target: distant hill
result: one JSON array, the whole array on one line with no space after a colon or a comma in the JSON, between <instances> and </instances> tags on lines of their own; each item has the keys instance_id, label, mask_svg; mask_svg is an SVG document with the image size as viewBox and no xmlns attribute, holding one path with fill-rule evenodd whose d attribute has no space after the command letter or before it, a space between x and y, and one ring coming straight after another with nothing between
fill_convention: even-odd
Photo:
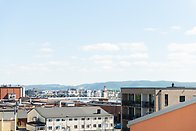
<instances>
[{"instance_id":1,"label":"distant hill","mask_svg":"<svg viewBox=\"0 0 196 131\"><path fill-rule=\"evenodd\" d=\"M64 90L70 88L74 88L91 89L103 89L104 85L108 89L120 90L121 87L154 87L167 87L171 86L171 83L175 83L175 86L191 87L195 87L196 89L196 82L186 82L168 81L155 81L141 80L139 81L123 81L105 82L97 83L87 84L83 84L75 86L62 85L58 84L54 84L36 85L26 85L25 88L27 89L31 89L35 88L43 90Z\"/></svg>"}]
</instances>

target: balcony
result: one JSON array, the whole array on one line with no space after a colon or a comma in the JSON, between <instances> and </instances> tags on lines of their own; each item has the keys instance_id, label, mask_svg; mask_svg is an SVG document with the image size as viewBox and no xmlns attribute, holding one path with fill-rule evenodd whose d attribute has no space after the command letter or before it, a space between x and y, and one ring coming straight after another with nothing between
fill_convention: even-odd
<instances>
[{"instance_id":1,"label":"balcony","mask_svg":"<svg viewBox=\"0 0 196 131\"><path fill-rule=\"evenodd\" d=\"M133 120L134 118L135 117L129 114L122 114L122 119L127 120Z\"/></svg>"},{"instance_id":2,"label":"balcony","mask_svg":"<svg viewBox=\"0 0 196 131\"><path fill-rule=\"evenodd\" d=\"M137 107L141 107L141 102L137 101L135 101L123 100L122 102L122 106L126 106Z\"/></svg>"},{"instance_id":3,"label":"balcony","mask_svg":"<svg viewBox=\"0 0 196 131\"><path fill-rule=\"evenodd\" d=\"M154 102L144 101L142 101L142 107L145 108L153 108L154 106Z\"/></svg>"},{"instance_id":4,"label":"balcony","mask_svg":"<svg viewBox=\"0 0 196 131\"><path fill-rule=\"evenodd\" d=\"M126 106L135 107L150 108L153 108L154 106L154 102L145 101L139 102L141 101L135 101L123 100L122 102L122 106Z\"/></svg>"}]
</instances>

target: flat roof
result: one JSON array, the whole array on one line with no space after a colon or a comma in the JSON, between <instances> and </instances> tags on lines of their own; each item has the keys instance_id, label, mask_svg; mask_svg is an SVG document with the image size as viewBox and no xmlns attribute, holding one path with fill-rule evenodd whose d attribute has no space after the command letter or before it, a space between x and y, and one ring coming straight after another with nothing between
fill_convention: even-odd
<instances>
[{"instance_id":1,"label":"flat roof","mask_svg":"<svg viewBox=\"0 0 196 131\"><path fill-rule=\"evenodd\" d=\"M129 128L130 126L143 121L150 119L154 117L155 117L168 113L173 111L187 106L192 104L196 104L196 97L193 98L193 99L180 103L176 105L171 106L161 110L148 115L144 116L128 122L127 127Z\"/></svg>"},{"instance_id":2,"label":"flat roof","mask_svg":"<svg viewBox=\"0 0 196 131\"><path fill-rule=\"evenodd\" d=\"M135 87L131 86L129 87L121 87L121 89L155 89L156 90L157 89L166 90L170 89L168 90L182 89L192 90L196 90L196 87L183 87L179 86L169 87L154 87L156 86L149 87L141 86Z\"/></svg>"}]
</instances>

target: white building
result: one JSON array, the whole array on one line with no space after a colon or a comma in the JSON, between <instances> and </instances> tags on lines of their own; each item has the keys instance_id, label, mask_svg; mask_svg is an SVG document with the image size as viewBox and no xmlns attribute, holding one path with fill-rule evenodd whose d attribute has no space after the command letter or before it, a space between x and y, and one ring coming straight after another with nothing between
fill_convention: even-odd
<instances>
[{"instance_id":1,"label":"white building","mask_svg":"<svg viewBox=\"0 0 196 131\"><path fill-rule=\"evenodd\" d=\"M99 107L64 107L44 108L39 108L41 107L33 109L28 113L27 118L27 130L34 131L34 130L49 131L91 131L95 130L97 131L101 130L108 131L112 131L114 125L113 118L114 120L113 115L110 114L105 111Z\"/></svg>"}]
</instances>

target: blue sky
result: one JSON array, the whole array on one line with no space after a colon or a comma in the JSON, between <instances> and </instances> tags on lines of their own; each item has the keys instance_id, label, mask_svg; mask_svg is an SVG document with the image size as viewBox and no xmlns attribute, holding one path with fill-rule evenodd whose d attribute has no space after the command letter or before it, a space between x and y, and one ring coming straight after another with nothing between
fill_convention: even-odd
<instances>
[{"instance_id":1,"label":"blue sky","mask_svg":"<svg viewBox=\"0 0 196 131\"><path fill-rule=\"evenodd\" d=\"M130 0L75 0L69 1L61 0L57 1L47 0L31 0L27 1L23 0L13 1L0 0L0 68L1 77L0 78L0 83L5 84L37 84L54 83L76 85L76 84L106 81L139 80L159 80L196 81L196 72L195 68L196 64L196 3L194 0L161 0L157 1L151 0L140 0L136 1Z\"/></svg>"}]
</instances>

